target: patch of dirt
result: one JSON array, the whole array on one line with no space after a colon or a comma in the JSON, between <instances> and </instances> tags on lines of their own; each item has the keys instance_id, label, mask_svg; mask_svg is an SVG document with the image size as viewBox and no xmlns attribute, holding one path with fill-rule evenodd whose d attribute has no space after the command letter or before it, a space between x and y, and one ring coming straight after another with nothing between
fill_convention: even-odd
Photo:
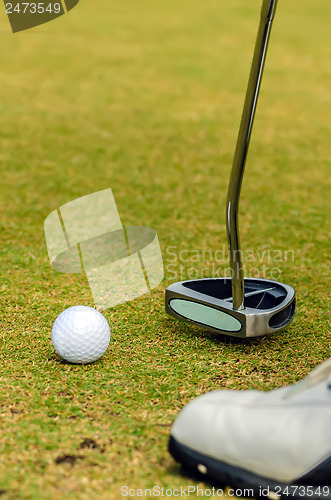
<instances>
[{"instance_id":1,"label":"patch of dirt","mask_svg":"<svg viewBox=\"0 0 331 500\"><path fill-rule=\"evenodd\" d=\"M64 454L66 455L61 455L55 459L55 463L58 464L68 464L72 466L76 464L78 461L83 459L83 457L76 455Z\"/></svg>"},{"instance_id":2,"label":"patch of dirt","mask_svg":"<svg viewBox=\"0 0 331 500\"><path fill-rule=\"evenodd\" d=\"M102 454L105 450L105 447L96 442L94 439L88 438L86 438L80 443L79 448L82 449L99 449Z\"/></svg>"}]
</instances>

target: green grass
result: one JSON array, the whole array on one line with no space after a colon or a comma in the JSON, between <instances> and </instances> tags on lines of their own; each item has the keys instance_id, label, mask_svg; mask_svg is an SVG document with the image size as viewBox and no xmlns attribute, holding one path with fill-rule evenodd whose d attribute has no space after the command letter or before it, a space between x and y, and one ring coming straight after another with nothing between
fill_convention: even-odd
<instances>
[{"instance_id":1,"label":"green grass","mask_svg":"<svg viewBox=\"0 0 331 500\"><path fill-rule=\"evenodd\" d=\"M324 0L280 2L272 36L241 199L241 235L243 250L293 251L294 258L280 262L281 280L296 287L297 315L287 331L273 336L245 341L217 336L167 318L163 311L164 288L174 280L168 248L190 251L191 260L177 262L186 277L192 267L200 273L205 266L212 270L212 262L192 262L192 251L225 249L224 205L230 169L257 28L259 3L252 0L157 2L151 0L111 2L82 2L64 17L34 30L11 35L5 14L1 13L0 160L1 245L0 252L1 327L0 410L0 486L4 499L119 499L121 485L144 489L156 485L172 488L199 483L183 475L166 450L171 424L183 405L198 394L215 389L271 389L296 382L329 356L328 310L330 237L327 216L330 206L331 45L329 23L331 8ZM124 225L147 225L156 228L163 251L166 274L164 282L149 295L104 313L112 327L112 342L105 356L94 365L74 366L61 362L53 351L50 335L53 319L67 306L81 304L94 305L85 276L57 274L50 269L43 234L43 220L56 208L76 198L111 186ZM263 266L261 261L246 262L247 270ZM223 259L219 266L225 271L229 264ZM95 440L95 448L88 447L88 439Z\"/></svg>"}]
</instances>

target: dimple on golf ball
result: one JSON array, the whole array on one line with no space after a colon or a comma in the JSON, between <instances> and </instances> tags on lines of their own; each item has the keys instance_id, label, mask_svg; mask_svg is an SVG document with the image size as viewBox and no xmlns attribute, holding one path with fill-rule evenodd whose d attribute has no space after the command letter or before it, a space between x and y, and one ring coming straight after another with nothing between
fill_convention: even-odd
<instances>
[{"instance_id":1,"label":"dimple on golf ball","mask_svg":"<svg viewBox=\"0 0 331 500\"><path fill-rule=\"evenodd\" d=\"M52 341L55 349L60 356L67 361L73 363L81 364L94 362L104 354L108 347L110 340L110 327L105 317L100 312L93 308L86 306L75 306L67 309L60 314L56 319L53 325L52 332Z\"/></svg>"}]
</instances>

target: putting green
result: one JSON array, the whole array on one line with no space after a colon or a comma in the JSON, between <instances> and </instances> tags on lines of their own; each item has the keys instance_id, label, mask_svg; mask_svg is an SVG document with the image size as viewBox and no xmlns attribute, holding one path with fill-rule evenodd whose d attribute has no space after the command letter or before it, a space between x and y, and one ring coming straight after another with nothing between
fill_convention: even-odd
<instances>
[{"instance_id":1,"label":"putting green","mask_svg":"<svg viewBox=\"0 0 331 500\"><path fill-rule=\"evenodd\" d=\"M165 289L172 282L192 278L228 275L224 213L226 192L261 6L253 0L158 2L150 0L113 2L102 0L95 2L81 2L65 16L30 31L12 34L3 10L1 16L0 154L1 168L0 197L1 213L0 286L1 294L0 363L0 491L4 500L73 498L111 500L121 498L121 487L150 488L157 485L169 488L199 484L200 479L183 476L167 451L171 423L183 405L195 396L213 389L271 389L296 382L329 356L328 304L330 239L327 215L330 209L331 42L330 27L331 5L323 0L280 2L273 29L242 192L240 211L241 239L247 273L279 280L294 287L297 294L297 315L285 333L247 341L214 335L165 317L163 299ZM50 336L53 320L66 307L81 304L94 306L85 275L57 274L50 268L43 233L43 221L52 211L74 199L111 187L124 226L150 226L157 231L164 258L165 280L154 292L104 313L113 329L110 347L102 359L93 365L75 366L60 362L53 350Z\"/></svg>"}]
</instances>

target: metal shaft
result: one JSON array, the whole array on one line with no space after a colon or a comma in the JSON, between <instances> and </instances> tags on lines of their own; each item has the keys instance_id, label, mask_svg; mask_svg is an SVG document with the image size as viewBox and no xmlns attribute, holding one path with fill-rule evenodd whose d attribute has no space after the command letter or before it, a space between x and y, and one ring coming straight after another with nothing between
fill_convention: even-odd
<instances>
[{"instance_id":1,"label":"metal shaft","mask_svg":"<svg viewBox=\"0 0 331 500\"><path fill-rule=\"evenodd\" d=\"M228 190L226 213L227 232L228 236L230 265L232 273L232 284L233 308L237 310L244 308L244 275L241 258L238 222L239 199L249 145L263 72L271 29L277 3L277 0L263 0L261 16L253 59L239 131L230 179Z\"/></svg>"}]
</instances>

